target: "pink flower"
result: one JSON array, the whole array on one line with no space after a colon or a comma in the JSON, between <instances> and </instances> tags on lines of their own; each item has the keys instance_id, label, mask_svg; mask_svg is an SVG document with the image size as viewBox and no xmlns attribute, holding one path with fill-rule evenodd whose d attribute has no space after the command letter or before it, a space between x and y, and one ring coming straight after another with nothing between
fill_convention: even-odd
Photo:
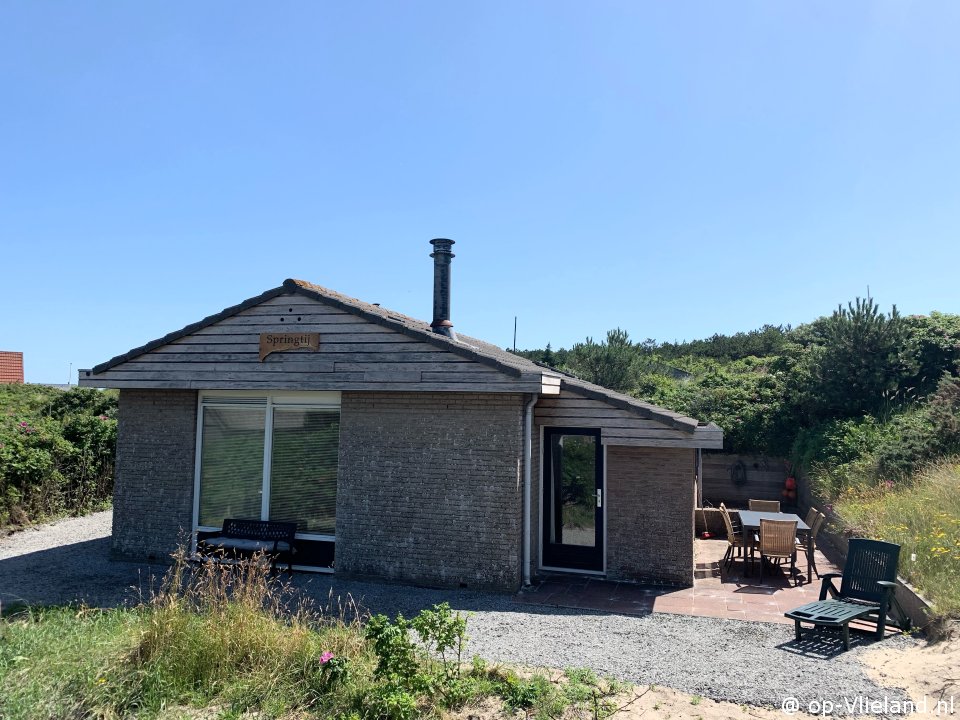
<instances>
[{"instance_id":1,"label":"pink flower","mask_svg":"<svg viewBox=\"0 0 960 720\"><path fill-rule=\"evenodd\" d=\"M331 660L334 656L333 652L327 651L321 655L319 660L320 664L324 664Z\"/></svg>"},{"instance_id":2,"label":"pink flower","mask_svg":"<svg viewBox=\"0 0 960 720\"><path fill-rule=\"evenodd\" d=\"M21 421L19 425L21 425L19 426L25 428L28 426L27 422L23 421Z\"/></svg>"}]
</instances>

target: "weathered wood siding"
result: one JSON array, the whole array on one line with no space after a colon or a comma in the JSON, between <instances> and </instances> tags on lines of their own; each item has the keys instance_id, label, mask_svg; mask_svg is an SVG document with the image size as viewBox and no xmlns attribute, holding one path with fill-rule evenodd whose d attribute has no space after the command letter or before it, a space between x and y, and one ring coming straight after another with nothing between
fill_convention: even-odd
<instances>
[{"instance_id":1,"label":"weathered wood siding","mask_svg":"<svg viewBox=\"0 0 960 720\"><path fill-rule=\"evenodd\" d=\"M702 458L703 496L704 502L716 507L722 502L730 509L747 509L749 499L780 500L783 507L793 506L795 501L788 501L781 496L788 473L788 465L784 459L761 456L714 453L704 452ZM742 463L746 481L738 485L733 482L733 470L738 463Z\"/></svg>"},{"instance_id":2,"label":"weathered wood siding","mask_svg":"<svg viewBox=\"0 0 960 720\"><path fill-rule=\"evenodd\" d=\"M711 442L722 442L722 434L718 431L714 433L700 431L693 433L671 427L659 421L642 418L633 412L615 407L598 400L583 397L563 389L558 396L540 398L535 408L535 425L540 426L555 426L585 428L601 428L601 442L607 445L655 447L710 447Z\"/></svg>"},{"instance_id":3,"label":"weathered wood siding","mask_svg":"<svg viewBox=\"0 0 960 720\"><path fill-rule=\"evenodd\" d=\"M359 317L341 309L298 295L284 295L271 299L99 373L83 373L81 385L118 388L344 390L400 390L484 392L542 392L542 373L532 372L517 377ZM301 350L274 353L259 362L259 334L268 332L320 333L320 351Z\"/></svg>"}]
</instances>

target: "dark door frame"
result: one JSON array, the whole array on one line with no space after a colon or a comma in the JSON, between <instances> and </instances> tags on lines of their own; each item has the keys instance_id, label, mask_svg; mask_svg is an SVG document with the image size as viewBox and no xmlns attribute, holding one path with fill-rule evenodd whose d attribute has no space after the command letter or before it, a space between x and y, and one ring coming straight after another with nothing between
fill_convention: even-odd
<instances>
[{"instance_id":1,"label":"dark door frame","mask_svg":"<svg viewBox=\"0 0 960 720\"><path fill-rule=\"evenodd\" d=\"M606 495L604 468L604 455L600 428L593 428L545 426L541 451L542 470L541 475L541 567L598 572L603 572L605 556L605 517ZM551 522L563 524L560 518L561 508L554 502L555 490L551 476L554 459L552 455L552 438L556 435L577 435L595 438L595 490L599 491L601 505L595 509L595 545L590 547L551 542L550 534Z\"/></svg>"}]
</instances>

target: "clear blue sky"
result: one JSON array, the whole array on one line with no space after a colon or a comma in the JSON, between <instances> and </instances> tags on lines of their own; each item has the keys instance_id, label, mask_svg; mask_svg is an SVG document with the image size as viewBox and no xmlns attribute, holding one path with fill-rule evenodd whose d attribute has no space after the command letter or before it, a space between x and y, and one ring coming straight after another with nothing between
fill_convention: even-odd
<instances>
[{"instance_id":1,"label":"clear blue sky","mask_svg":"<svg viewBox=\"0 0 960 720\"><path fill-rule=\"evenodd\" d=\"M88 367L279 284L287 277L303 278L429 321L432 286L429 238L454 238L452 316L457 330L507 347L518 315L518 347L565 346L619 325L635 339L690 339L773 324L806 322L869 290L885 310L895 302L903 313L960 312L960 3L955 2L522 2L56 2L8 0L0 5L0 349L25 351L27 381L66 383L69 368Z\"/></svg>"}]
</instances>

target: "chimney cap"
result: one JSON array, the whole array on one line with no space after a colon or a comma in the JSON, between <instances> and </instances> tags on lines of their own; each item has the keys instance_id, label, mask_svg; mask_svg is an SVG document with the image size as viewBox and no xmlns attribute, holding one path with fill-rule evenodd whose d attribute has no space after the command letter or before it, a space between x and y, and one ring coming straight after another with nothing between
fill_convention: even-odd
<instances>
[{"instance_id":1,"label":"chimney cap","mask_svg":"<svg viewBox=\"0 0 960 720\"><path fill-rule=\"evenodd\" d=\"M452 257L454 256L451 250L451 246L456 243L454 240L443 238L436 238L429 241L435 248L434 253L430 253L432 258L437 254L448 254Z\"/></svg>"}]
</instances>

